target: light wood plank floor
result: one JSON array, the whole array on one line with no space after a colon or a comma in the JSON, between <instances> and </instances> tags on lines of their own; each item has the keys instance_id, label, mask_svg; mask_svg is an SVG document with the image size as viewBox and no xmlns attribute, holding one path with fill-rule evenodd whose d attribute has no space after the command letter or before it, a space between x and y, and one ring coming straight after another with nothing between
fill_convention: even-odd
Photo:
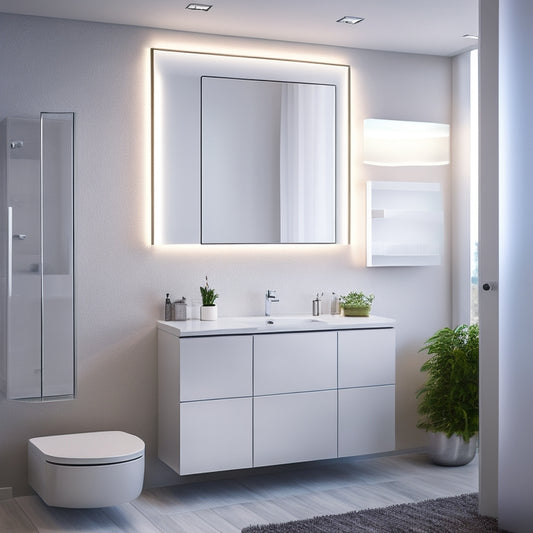
<instances>
[{"instance_id":1,"label":"light wood plank floor","mask_svg":"<svg viewBox=\"0 0 533 533\"><path fill-rule=\"evenodd\" d=\"M463 467L448 468L432 465L424 454L405 454L401 455L348 459L290 466L276 469L265 469L231 478L145 490L138 499L128 504L102 509L78 510L49 508L36 496L26 496L0 501L0 533L25 533L29 532L52 533L110 532L145 533L237 533L246 525L297 520L325 514L332 514L478 491L478 459Z\"/></svg>"}]
</instances>

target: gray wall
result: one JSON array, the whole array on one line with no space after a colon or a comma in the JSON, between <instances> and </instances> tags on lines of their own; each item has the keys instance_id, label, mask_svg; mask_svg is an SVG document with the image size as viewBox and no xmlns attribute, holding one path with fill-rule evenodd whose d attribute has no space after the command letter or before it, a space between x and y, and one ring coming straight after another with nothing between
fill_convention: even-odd
<instances>
[{"instance_id":1,"label":"gray wall","mask_svg":"<svg viewBox=\"0 0 533 533\"><path fill-rule=\"evenodd\" d=\"M366 170L361 162L362 120L368 117L450 123L451 113L451 60L447 58L389 53L182 33L121 26L0 15L0 65L0 116L36 116L41 110L76 112L75 152L77 353L78 357L78 397L71 401L37 404L0 400L0 486L13 486L16 494L26 493L26 439L39 435L110 429L124 430L138 435L147 442L147 485L176 482L176 478L156 459L156 347L155 320L161 318L164 293L197 297L205 274L220 295L220 315L262 314L265 289L277 288L281 302L274 305L274 313L310 313L312 296L318 291L346 292L357 288L376 294L373 313L397 319L397 443L399 450L422 446L425 435L416 429L415 391L423 379L418 370L424 356L417 353L423 341L437 329L451 323L451 294L449 236L449 173L414 169L409 179L437 179L442 182L446 200L446 249L441 267L367 269L364 265L365 248L364 180L380 177L380 169ZM352 69L351 134L352 152L352 244L335 246L150 246L150 102L149 47L256 55L351 64Z\"/></svg>"}]
</instances>

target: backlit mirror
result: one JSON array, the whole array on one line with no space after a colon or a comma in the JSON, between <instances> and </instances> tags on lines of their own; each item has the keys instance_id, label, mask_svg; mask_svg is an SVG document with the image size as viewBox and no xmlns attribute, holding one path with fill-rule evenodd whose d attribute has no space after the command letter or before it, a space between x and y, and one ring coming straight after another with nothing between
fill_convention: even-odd
<instances>
[{"instance_id":1,"label":"backlit mirror","mask_svg":"<svg viewBox=\"0 0 533 533\"><path fill-rule=\"evenodd\" d=\"M153 197L152 244L202 243L207 244L282 243L326 243L345 242L347 232L348 192L348 66L161 50L152 50L153 124Z\"/></svg>"}]
</instances>

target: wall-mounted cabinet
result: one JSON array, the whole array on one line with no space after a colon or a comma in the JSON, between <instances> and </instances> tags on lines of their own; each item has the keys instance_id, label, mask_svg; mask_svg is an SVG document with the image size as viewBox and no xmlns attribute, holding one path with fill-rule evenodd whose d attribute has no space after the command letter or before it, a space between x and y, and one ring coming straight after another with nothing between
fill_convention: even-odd
<instances>
[{"instance_id":1,"label":"wall-mounted cabinet","mask_svg":"<svg viewBox=\"0 0 533 533\"><path fill-rule=\"evenodd\" d=\"M441 260L444 227L442 195L440 183L368 181L367 186L367 266L408 266L439 265Z\"/></svg>"},{"instance_id":2,"label":"wall-mounted cabinet","mask_svg":"<svg viewBox=\"0 0 533 533\"><path fill-rule=\"evenodd\" d=\"M42 399L74 396L75 387L74 286L74 219L73 215L74 113L41 113L40 118L6 118L0 125L0 362L1 387L8 399Z\"/></svg>"},{"instance_id":3,"label":"wall-mounted cabinet","mask_svg":"<svg viewBox=\"0 0 533 533\"><path fill-rule=\"evenodd\" d=\"M158 333L159 415L159 458L181 475L297 462L390 451L395 448L395 333L392 327L334 331L315 331L237 335L189 336L181 338L166 325Z\"/></svg>"}]
</instances>

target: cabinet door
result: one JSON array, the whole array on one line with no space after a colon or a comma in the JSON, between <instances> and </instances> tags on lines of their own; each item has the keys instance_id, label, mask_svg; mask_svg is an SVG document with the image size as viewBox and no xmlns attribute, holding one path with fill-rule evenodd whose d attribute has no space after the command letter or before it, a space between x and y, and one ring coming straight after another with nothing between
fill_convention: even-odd
<instances>
[{"instance_id":1,"label":"cabinet door","mask_svg":"<svg viewBox=\"0 0 533 533\"><path fill-rule=\"evenodd\" d=\"M180 338L180 401L252 396L252 336L216 336L214 337L190 338Z\"/></svg>"},{"instance_id":2,"label":"cabinet door","mask_svg":"<svg viewBox=\"0 0 533 533\"><path fill-rule=\"evenodd\" d=\"M243 468L248 468L252 466L252 398L236 398L232 399L181 403L180 408L180 464L179 473L182 475L205 472L210 472Z\"/></svg>"},{"instance_id":3,"label":"cabinet door","mask_svg":"<svg viewBox=\"0 0 533 533\"><path fill-rule=\"evenodd\" d=\"M337 391L321 391L309 393L287 394L254 398L254 466L262 466L330 458L337 456Z\"/></svg>"},{"instance_id":4,"label":"cabinet door","mask_svg":"<svg viewBox=\"0 0 533 533\"><path fill-rule=\"evenodd\" d=\"M337 332L310 332L308 333L295 333L260 335L254 336L254 395L259 395L331 389L337 388Z\"/></svg>"},{"instance_id":5,"label":"cabinet door","mask_svg":"<svg viewBox=\"0 0 533 533\"><path fill-rule=\"evenodd\" d=\"M393 384L395 383L395 332L393 328L377 329L340 331L338 335L338 342L339 388Z\"/></svg>"},{"instance_id":6,"label":"cabinet door","mask_svg":"<svg viewBox=\"0 0 533 533\"><path fill-rule=\"evenodd\" d=\"M338 407L339 411L338 446L339 457L359 455L391 451L395 449L395 388L392 384L387 386L367 387L338 390L339 400Z\"/></svg>"}]
</instances>

